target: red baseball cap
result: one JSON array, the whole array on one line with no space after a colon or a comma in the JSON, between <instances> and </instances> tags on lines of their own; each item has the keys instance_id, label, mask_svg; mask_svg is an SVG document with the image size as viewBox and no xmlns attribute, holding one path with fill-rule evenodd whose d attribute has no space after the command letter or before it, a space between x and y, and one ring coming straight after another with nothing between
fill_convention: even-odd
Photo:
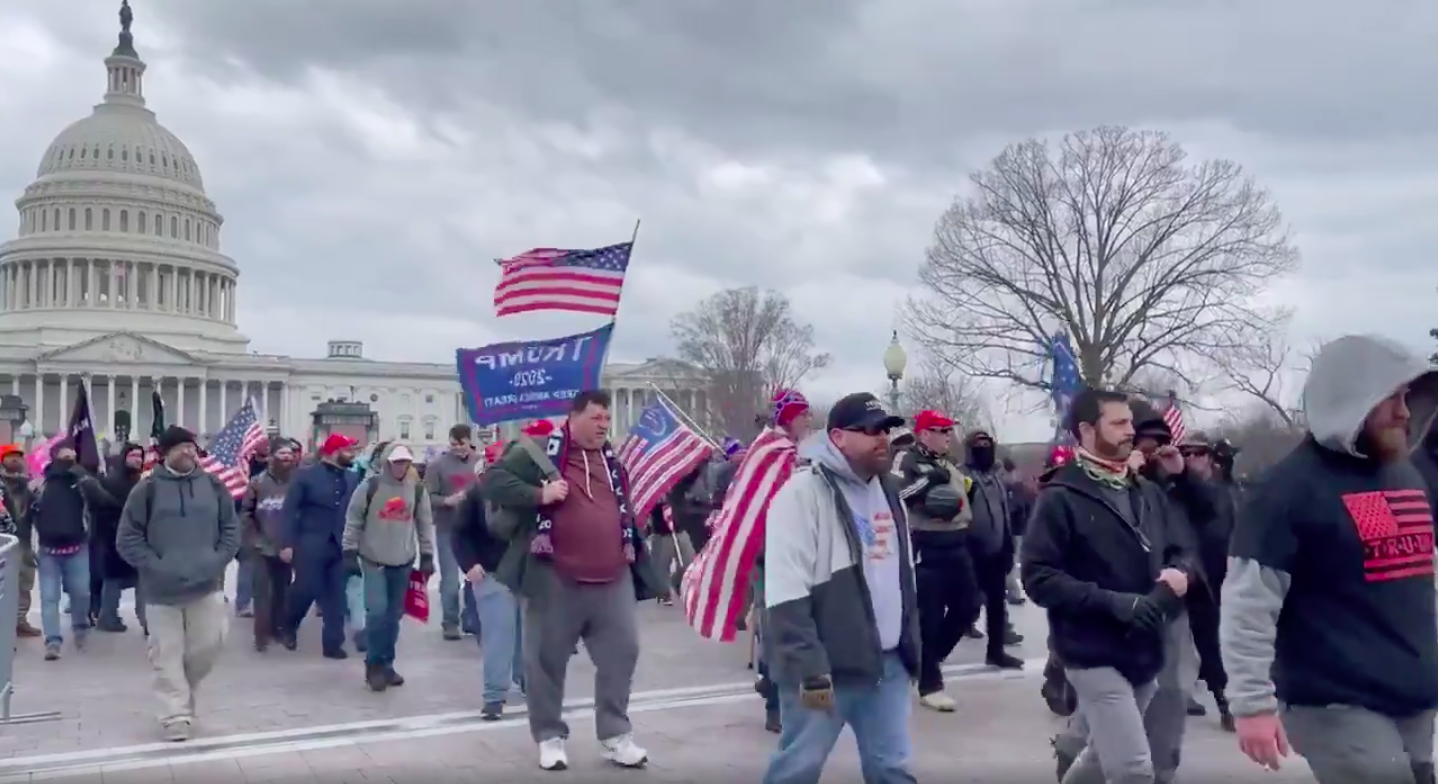
<instances>
[{"instance_id":1,"label":"red baseball cap","mask_svg":"<svg viewBox=\"0 0 1438 784\"><path fill-rule=\"evenodd\" d=\"M339 433L333 433L324 441L318 452L323 456L331 455L340 450L359 446L356 440Z\"/></svg>"},{"instance_id":2,"label":"red baseball cap","mask_svg":"<svg viewBox=\"0 0 1438 784\"><path fill-rule=\"evenodd\" d=\"M521 432L526 435L536 438L544 438L549 436L555 431L555 426L553 422L547 419L538 419L522 427Z\"/></svg>"},{"instance_id":3,"label":"red baseball cap","mask_svg":"<svg viewBox=\"0 0 1438 784\"><path fill-rule=\"evenodd\" d=\"M940 430L953 428L955 424L954 420L935 410L925 410L919 412L914 419L914 431L919 432L929 430Z\"/></svg>"}]
</instances>

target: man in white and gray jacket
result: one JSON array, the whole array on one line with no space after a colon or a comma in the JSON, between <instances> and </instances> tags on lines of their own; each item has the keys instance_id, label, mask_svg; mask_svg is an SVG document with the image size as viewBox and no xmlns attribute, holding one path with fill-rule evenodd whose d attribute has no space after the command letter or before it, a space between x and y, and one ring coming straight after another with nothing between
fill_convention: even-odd
<instances>
[{"instance_id":1,"label":"man in white and gray jacket","mask_svg":"<svg viewBox=\"0 0 1438 784\"><path fill-rule=\"evenodd\" d=\"M817 783L829 753L846 725L855 735L866 784L890 784L916 781L908 769L913 750L909 733L910 690L919 668L919 641L915 583L908 524L895 481L890 475L889 431L904 421L886 412L874 394L857 393L842 398L830 411L826 435L807 441L799 453L811 463L798 468L770 502L765 533L765 644L768 648L771 675L779 692L783 727L778 748L765 775L764 784Z\"/></svg>"}]
</instances>

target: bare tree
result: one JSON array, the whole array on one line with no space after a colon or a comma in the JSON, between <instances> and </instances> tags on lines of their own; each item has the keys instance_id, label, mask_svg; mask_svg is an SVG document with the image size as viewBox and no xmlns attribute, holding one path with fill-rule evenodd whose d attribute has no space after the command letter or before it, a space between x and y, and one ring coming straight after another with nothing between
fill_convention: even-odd
<instances>
[{"instance_id":1,"label":"bare tree","mask_svg":"<svg viewBox=\"0 0 1438 784\"><path fill-rule=\"evenodd\" d=\"M920 278L929 293L910 299L906 320L924 345L972 377L1001 379L1023 387L1046 389L1046 347L1055 334L1070 337L1083 383L1126 387L1142 369L1161 369L1196 387L1195 363L1229 354L1272 326L1280 316L1253 303L1267 283L1296 269L1299 255L1268 192L1256 186L1237 164L1223 160L1193 163L1167 133L1103 127L1068 135L1054 149L1045 141L1029 140L1007 147L986 170L971 175L974 195L959 198L939 220Z\"/></svg>"},{"instance_id":2,"label":"bare tree","mask_svg":"<svg viewBox=\"0 0 1438 784\"><path fill-rule=\"evenodd\" d=\"M677 316L670 326L680 357L704 369L710 375L710 419L731 434L751 434L754 430L754 418L766 395L776 388L793 388L808 374L829 365L831 355L816 351L812 326L796 322L789 300L781 293L749 287L722 291L702 301L694 310Z\"/></svg>"},{"instance_id":3,"label":"bare tree","mask_svg":"<svg viewBox=\"0 0 1438 784\"><path fill-rule=\"evenodd\" d=\"M1219 365L1225 377L1227 389L1244 393L1268 411L1283 428L1301 430L1304 426L1300 396L1295 379L1307 375L1315 350L1300 353L1278 334L1258 335L1253 342L1220 361Z\"/></svg>"},{"instance_id":4,"label":"bare tree","mask_svg":"<svg viewBox=\"0 0 1438 784\"><path fill-rule=\"evenodd\" d=\"M991 419L980 397L977 385L938 357L925 354L917 364L917 369L906 376L900 387L900 409L910 417L920 410L936 410L954 419L959 430L990 429Z\"/></svg>"},{"instance_id":5,"label":"bare tree","mask_svg":"<svg viewBox=\"0 0 1438 784\"><path fill-rule=\"evenodd\" d=\"M1229 417L1217 428L1209 433L1212 438L1227 438L1240 450L1235 463L1235 471L1238 475L1252 478L1287 455L1303 438L1303 428L1285 420L1277 409L1255 401L1252 406Z\"/></svg>"}]
</instances>

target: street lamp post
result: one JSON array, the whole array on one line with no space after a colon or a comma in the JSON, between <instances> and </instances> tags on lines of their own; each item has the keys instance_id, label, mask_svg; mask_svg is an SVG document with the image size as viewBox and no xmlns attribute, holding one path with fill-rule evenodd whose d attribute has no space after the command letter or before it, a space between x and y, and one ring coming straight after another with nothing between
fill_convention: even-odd
<instances>
[{"instance_id":1,"label":"street lamp post","mask_svg":"<svg viewBox=\"0 0 1438 784\"><path fill-rule=\"evenodd\" d=\"M890 382L890 413L899 414L900 406L899 384L903 377L907 362L907 355L898 338L897 330L894 330L890 343L883 354L883 362L886 374Z\"/></svg>"}]
</instances>

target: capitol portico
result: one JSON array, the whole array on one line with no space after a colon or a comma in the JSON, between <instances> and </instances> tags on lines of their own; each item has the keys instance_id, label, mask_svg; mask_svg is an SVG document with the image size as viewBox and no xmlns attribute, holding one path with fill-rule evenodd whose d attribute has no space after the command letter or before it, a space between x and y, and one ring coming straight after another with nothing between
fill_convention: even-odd
<instances>
[{"instance_id":1,"label":"capitol portico","mask_svg":"<svg viewBox=\"0 0 1438 784\"><path fill-rule=\"evenodd\" d=\"M124 9L119 43L107 59L104 97L91 114L62 130L42 156L36 177L16 202L20 218L17 238L0 246L0 392L23 398L29 427L38 437L63 430L80 383L86 384L98 432L115 436L118 424L141 438L150 431L152 390L159 390L169 420L207 436L217 432L246 399L254 399L269 427L307 442L313 436L317 408L323 403L345 403L368 410L367 438L405 439L421 448L443 446L449 425L467 420L453 364L379 362L367 358L359 341L329 340L325 357L310 359L254 353L237 325L240 266L221 251L222 216L206 193L198 164L181 140L159 123L143 96L146 67L134 45L128 8ZM605 366L604 383L616 397L616 431L626 431L659 387L690 413L706 411L701 371L674 360L652 359L643 363Z\"/></svg>"}]
</instances>

